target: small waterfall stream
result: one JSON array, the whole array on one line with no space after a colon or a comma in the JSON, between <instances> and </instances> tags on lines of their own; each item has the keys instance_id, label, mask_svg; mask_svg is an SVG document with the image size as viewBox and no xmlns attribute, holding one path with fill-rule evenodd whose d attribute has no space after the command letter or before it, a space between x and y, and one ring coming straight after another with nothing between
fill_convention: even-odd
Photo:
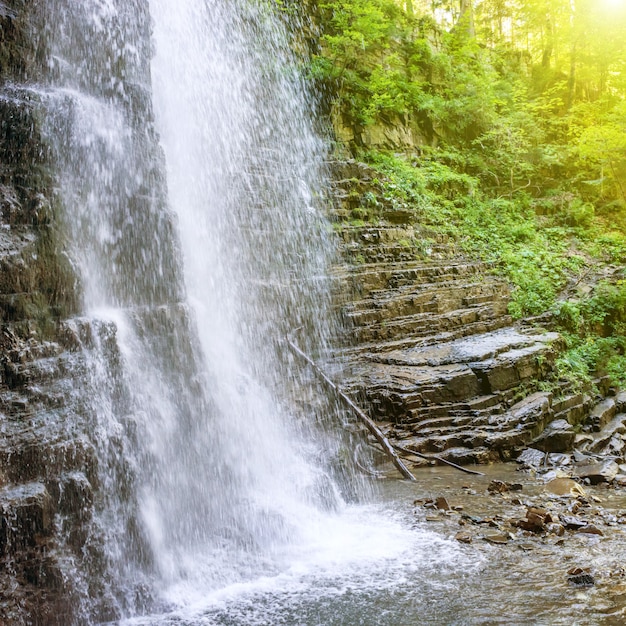
<instances>
[{"instance_id":1,"label":"small waterfall stream","mask_svg":"<svg viewBox=\"0 0 626 626\"><path fill-rule=\"evenodd\" d=\"M269 3L214 0L151 0L148 13L143 3L91 0L59 6L59 28L51 37L51 82L41 93L47 109L46 131L59 172L59 187L71 258L82 286L84 319L91 340L83 342L90 369L84 405L97 453L101 490L91 531L94 545L102 544L99 585L84 573L82 584L86 615L94 594L108 597L100 615L133 615L162 602L187 603L195 592L207 593L278 573L288 566L290 548L319 540L319 534L345 506L330 451L338 444L319 429L315 406L304 412L291 405L309 384L286 349L285 336L296 329L304 348L323 356L333 329L328 273L333 251L319 196L324 186L324 145L311 129L311 114L285 29ZM155 47L151 68L146 63L146 40Z\"/></svg>"}]
</instances>

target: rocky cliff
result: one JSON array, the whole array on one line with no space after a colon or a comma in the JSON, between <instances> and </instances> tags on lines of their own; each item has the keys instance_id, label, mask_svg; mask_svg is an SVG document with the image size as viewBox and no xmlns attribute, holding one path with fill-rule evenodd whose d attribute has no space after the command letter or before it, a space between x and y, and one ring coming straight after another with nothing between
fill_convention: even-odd
<instances>
[{"instance_id":1,"label":"rocky cliff","mask_svg":"<svg viewBox=\"0 0 626 626\"><path fill-rule=\"evenodd\" d=\"M624 422L623 404L613 398L618 390L610 387L608 378L596 381L596 387L582 394L554 375L553 364L565 345L558 333L550 331L550 318L514 322L507 311L510 286L484 263L463 253L454 240L440 234L435 225L417 219L410 209L403 211L386 202L379 188L379 173L356 161L346 161L336 165L334 225L343 249L343 261L335 270L343 314L349 330L341 356L343 385L350 394L361 399L402 454L417 464L447 460L463 464L513 460L529 445L553 453L571 452L574 446L615 457L615 446L623 450L623 440L606 447L615 433L615 424ZM608 425L604 434L591 435ZM603 408L610 404L610 414Z\"/></svg>"},{"instance_id":2,"label":"rocky cliff","mask_svg":"<svg viewBox=\"0 0 626 626\"><path fill-rule=\"evenodd\" d=\"M72 226L62 190L59 144L73 152L55 106L64 107L71 116L71 88L118 104L139 131L132 147L145 156L143 170L132 174L145 184L129 190L127 200L138 220L157 220L165 245L174 245L158 167L161 161L145 85L149 85L150 41L146 7L132 2L121 7L107 35L91 21L91 7L71 7L73 3L12 1L0 2L0 546L0 622L7 624L65 625L118 618L122 603L110 572L110 556L103 550L104 536L111 531L96 515L107 506L103 477L116 476L123 488L123 524L130 551L140 559L149 557L136 523L132 488L133 472L124 453L131 431L103 440L97 436L96 404L101 397L102 373L106 371L113 411L122 416L130 412L127 392L117 373L119 356L113 323L88 321L78 316L82 306L81 282L69 236ZM112 68L117 81L106 84L95 81L94 63ZM110 40L130 34L140 37L133 47L110 47ZM155 300L177 299L165 289L153 290ZM135 249L136 241L121 241L121 255ZM149 281L144 267L136 267L137 281ZM60 38L67 40L69 55L60 56ZM98 54L107 47L118 52L104 59ZM162 202L147 202L146 188ZM64 87L65 73L77 84ZM86 17L82 26L67 15L82 17Z\"/></svg>"}]
</instances>

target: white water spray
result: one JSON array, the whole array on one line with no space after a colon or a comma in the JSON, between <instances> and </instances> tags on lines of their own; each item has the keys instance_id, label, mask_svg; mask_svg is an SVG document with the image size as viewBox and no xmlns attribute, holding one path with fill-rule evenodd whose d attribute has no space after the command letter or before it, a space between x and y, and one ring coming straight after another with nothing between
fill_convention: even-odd
<instances>
[{"instance_id":1,"label":"white water spray","mask_svg":"<svg viewBox=\"0 0 626 626\"><path fill-rule=\"evenodd\" d=\"M333 330L328 274L332 251L318 195L325 185L323 144L311 129L311 114L285 29L269 3L244 0L150 0L154 54L151 68L145 62L148 17L145 2L90 0L79 8L68 2L54 47L56 81L41 93L49 109L47 125L57 163L71 256L83 288L82 344L91 374L84 390L88 429L97 451L100 493L91 530L93 549L100 559L83 575L85 604L95 594L106 599L94 615L138 615L151 609L164 615L146 623L167 623L170 604L196 615L227 598L274 591L281 585L314 595L316 583L349 585L358 579L360 569L399 556L407 545L426 552L395 520L379 518L374 527L367 519L373 511L348 507L340 495L343 487L332 470L337 442L315 427L321 404L296 409L310 383L286 350L285 336L296 329L303 349L323 356ZM397 569L386 567L384 577L369 582L392 585Z\"/></svg>"}]
</instances>

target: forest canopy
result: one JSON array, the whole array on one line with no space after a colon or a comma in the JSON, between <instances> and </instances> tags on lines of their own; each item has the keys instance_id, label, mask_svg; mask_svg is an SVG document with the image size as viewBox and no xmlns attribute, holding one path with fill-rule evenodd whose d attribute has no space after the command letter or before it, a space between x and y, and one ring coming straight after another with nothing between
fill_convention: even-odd
<instances>
[{"instance_id":1,"label":"forest canopy","mask_svg":"<svg viewBox=\"0 0 626 626\"><path fill-rule=\"evenodd\" d=\"M403 3L392 0L320 0L318 7L322 28L321 47L313 62L314 75L325 82L345 123L354 129L354 148L360 147L362 131L375 124L413 124L420 142L427 148L444 147L463 152L468 172L477 174L486 186L512 190L527 184L536 194L567 186L575 189L582 199L603 206L623 207L626 202L624 179L626 175L626 45L626 0L409 0Z\"/></svg>"}]
</instances>

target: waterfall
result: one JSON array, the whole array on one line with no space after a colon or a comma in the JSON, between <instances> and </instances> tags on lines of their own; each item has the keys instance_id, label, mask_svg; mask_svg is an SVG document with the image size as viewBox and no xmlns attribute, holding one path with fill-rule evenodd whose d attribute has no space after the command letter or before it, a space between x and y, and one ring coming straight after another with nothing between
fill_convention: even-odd
<instances>
[{"instance_id":1,"label":"waterfall","mask_svg":"<svg viewBox=\"0 0 626 626\"><path fill-rule=\"evenodd\" d=\"M344 506L328 450L335 444L318 429L315 405L304 411L293 408L310 383L287 352L285 336L296 331L304 348L323 356L332 330L328 269L333 252L319 194L324 187L324 145L312 130L311 113L285 28L269 3L240 0L151 0L148 14L144 3L92 0L58 6L58 29L50 33L50 82L41 92L47 110L46 127L56 165L69 253L81 285L84 317L75 326L89 366L82 388L88 430L97 451L100 491L91 535L102 582L94 589L93 572L83 575L84 603L95 593L107 599L99 615L134 614L168 596L167 589L194 582L206 592L277 571L284 549L318 533L325 515ZM149 41L155 49L151 67L147 63Z\"/></svg>"}]
</instances>

